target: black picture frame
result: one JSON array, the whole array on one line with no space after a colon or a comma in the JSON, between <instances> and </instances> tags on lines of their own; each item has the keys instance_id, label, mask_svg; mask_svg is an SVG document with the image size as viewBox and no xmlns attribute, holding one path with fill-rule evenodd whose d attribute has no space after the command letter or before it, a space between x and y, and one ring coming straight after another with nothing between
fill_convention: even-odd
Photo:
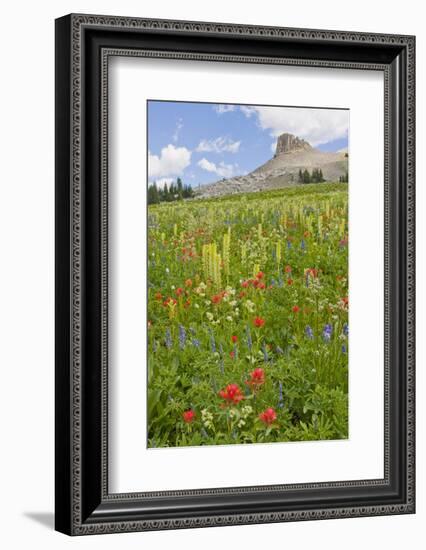
<instances>
[{"instance_id":1,"label":"black picture frame","mask_svg":"<svg viewBox=\"0 0 426 550\"><path fill-rule=\"evenodd\" d=\"M414 392L414 321L415 81L415 36L301 29L71 14L56 20L56 412L55 447L56 457L56 530L71 535L77 535L301 520L415 513ZM108 362L107 345L107 190L106 129L108 117L108 100L106 92L108 57L112 55L135 55L135 51L144 56L253 63L272 63L304 66L383 71L385 86L384 204L385 208L385 366L384 399L385 404L384 479L371 480L199 490L120 494L108 494L107 445Z\"/></svg>"}]
</instances>

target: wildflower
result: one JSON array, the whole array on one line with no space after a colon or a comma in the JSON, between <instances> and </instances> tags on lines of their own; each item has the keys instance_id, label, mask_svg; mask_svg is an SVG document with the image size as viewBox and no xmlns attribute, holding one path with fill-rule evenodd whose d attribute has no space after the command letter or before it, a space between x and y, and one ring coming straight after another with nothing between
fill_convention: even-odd
<instances>
[{"instance_id":1,"label":"wildflower","mask_svg":"<svg viewBox=\"0 0 426 550\"><path fill-rule=\"evenodd\" d=\"M271 424L276 420L277 416L275 410L272 408L268 408L259 415L260 420L266 424L266 425L270 425Z\"/></svg>"},{"instance_id":2,"label":"wildflower","mask_svg":"<svg viewBox=\"0 0 426 550\"><path fill-rule=\"evenodd\" d=\"M284 353L283 349L279 346L277 345L275 349L276 353L283 355L282 354Z\"/></svg>"},{"instance_id":3,"label":"wildflower","mask_svg":"<svg viewBox=\"0 0 426 550\"><path fill-rule=\"evenodd\" d=\"M209 321L213 321L214 317L212 313L210 312L206 312L206 316Z\"/></svg>"},{"instance_id":4,"label":"wildflower","mask_svg":"<svg viewBox=\"0 0 426 550\"><path fill-rule=\"evenodd\" d=\"M238 385L236 384L228 384L225 389L219 390L219 396L223 398L228 404L236 404L240 402L244 397Z\"/></svg>"},{"instance_id":5,"label":"wildflower","mask_svg":"<svg viewBox=\"0 0 426 550\"><path fill-rule=\"evenodd\" d=\"M241 413L242 417L246 419L253 411L253 409L250 405L246 405L241 408Z\"/></svg>"},{"instance_id":6,"label":"wildflower","mask_svg":"<svg viewBox=\"0 0 426 550\"><path fill-rule=\"evenodd\" d=\"M238 337L236 335L232 335L231 338L231 342L235 344L236 343L238 342Z\"/></svg>"},{"instance_id":7,"label":"wildflower","mask_svg":"<svg viewBox=\"0 0 426 550\"><path fill-rule=\"evenodd\" d=\"M216 353L216 345L213 333L210 333L210 341L211 349L212 353Z\"/></svg>"},{"instance_id":8,"label":"wildflower","mask_svg":"<svg viewBox=\"0 0 426 550\"><path fill-rule=\"evenodd\" d=\"M256 276L257 279L263 279L264 275L264 273L260 271L259 271Z\"/></svg>"},{"instance_id":9,"label":"wildflower","mask_svg":"<svg viewBox=\"0 0 426 550\"><path fill-rule=\"evenodd\" d=\"M259 317L255 317L255 319L253 321L254 326L258 328L264 327L265 321L263 318Z\"/></svg>"},{"instance_id":10,"label":"wildflower","mask_svg":"<svg viewBox=\"0 0 426 550\"><path fill-rule=\"evenodd\" d=\"M155 298L157 301L161 301L162 300L162 296L161 292L156 292L155 294Z\"/></svg>"},{"instance_id":11,"label":"wildflower","mask_svg":"<svg viewBox=\"0 0 426 550\"><path fill-rule=\"evenodd\" d=\"M341 300L342 307L347 308L348 306L348 297L346 296L347 297L342 297Z\"/></svg>"},{"instance_id":12,"label":"wildflower","mask_svg":"<svg viewBox=\"0 0 426 550\"><path fill-rule=\"evenodd\" d=\"M185 328L181 325L180 324L178 329L179 333L179 343L180 349L183 349L185 347L186 339L186 332Z\"/></svg>"},{"instance_id":13,"label":"wildflower","mask_svg":"<svg viewBox=\"0 0 426 550\"><path fill-rule=\"evenodd\" d=\"M249 284L250 283L246 280L247 281L243 281L242 280L241 285L243 288L248 288Z\"/></svg>"},{"instance_id":14,"label":"wildflower","mask_svg":"<svg viewBox=\"0 0 426 550\"><path fill-rule=\"evenodd\" d=\"M329 342L331 339L332 331L332 327L330 324L326 324L323 330L323 337L326 342Z\"/></svg>"},{"instance_id":15,"label":"wildflower","mask_svg":"<svg viewBox=\"0 0 426 550\"><path fill-rule=\"evenodd\" d=\"M193 284L191 279L190 278L185 281L185 286L190 288L191 286L192 288L192 284Z\"/></svg>"},{"instance_id":16,"label":"wildflower","mask_svg":"<svg viewBox=\"0 0 426 550\"><path fill-rule=\"evenodd\" d=\"M343 328L343 334L346 336L348 336L349 332L348 324L346 323L344 323Z\"/></svg>"},{"instance_id":17,"label":"wildflower","mask_svg":"<svg viewBox=\"0 0 426 550\"><path fill-rule=\"evenodd\" d=\"M166 329L165 340L165 344L168 349L170 349L171 348L173 344L171 334L171 332L169 328Z\"/></svg>"},{"instance_id":18,"label":"wildflower","mask_svg":"<svg viewBox=\"0 0 426 550\"><path fill-rule=\"evenodd\" d=\"M343 344L341 349L343 354L346 354L347 353L347 349L345 344Z\"/></svg>"},{"instance_id":19,"label":"wildflower","mask_svg":"<svg viewBox=\"0 0 426 550\"><path fill-rule=\"evenodd\" d=\"M246 293L243 291L241 291L238 295L238 296L240 299L246 296Z\"/></svg>"},{"instance_id":20,"label":"wildflower","mask_svg":"<svg viewBox=\"0 0 426 550\"><path fill-rule=\"evenodd\" d=\"M265 383L265 374L263 369L261 368L255 368L250 374L250 379L245 383L253 389L258 387Z\"/></svg>"},{"instance_id":21,"label":"wildflower","mask_svg":"<svg viewBox=\"0 0 426 550\"><path fill-rule=\"evenodd\" d=\"M318 276L318 270L314 268L308 268L304 270L305 276L308 276L313 278L317 278Z\"/></svg>"},{"instance_id":22,"label":"wildflower","mask_svg":"<svg viewBox=\"0 0 426 550\"><path fill-rule=\"evenodd\" d=\"M176 294L177 296L181 296L183 294L184 290L180 287L179 286L176 290Z\"/></svg>"},{"instance_id":23,"label":"wildflower","mask_svg":"<svg viewBox=\"0 0 426 550\"><path fill-rule=\"evenodd\" d=\"M287 273L291 273L292 271L292 269L290 265L286 265L285 268L285 272Z\"/></svg>"},{"instance_id":24,"label":"wildflower","mask_svg":"<svg viewBox=\"0 0 426 550\"><path fill-rule=\"evenodd\" d=\"M265 289L266 287L265 283L261 282L259 283L257 284L259 285L256 285L258 289Z\"/></svg>"},{"instance_id":25,"label":"wildflower","mask_svg":"<svg viewBox=\"0 0 426 550\"><path fill-rule=\"evenodd\" d=\"M302 238L301 243L300 245L302 250L305 250L306 247L304 239L303 240Z\"/></svg>"},{"instance_id":26,"label":"wildflower","mask_svg":"<svg viewBox=\"0 0 426 550\"><path fill-rule=\"evenodd\" d=\"M191 303L191 300L189 299L187 299L184 304L185 309L186 308L190 307Z\"/></svg>"},{"instance_id":27,"label":"wildflower","mask_svg":"<svg viewBox=\"0 0 426 550\"><path fill-rule=\"evenodd\" d=\"M230 353L230 356L233 360L235 357L235 352L233 349Z\"/></svg>"},{"instance_id":28,"label":"wildflower","mask_svg":"<svg viewBox=\"0 0 426 550\"><path fill-rule=\"evenodd\" d=\"M314 337L313 331L311 327L308 324L305 329L305 334L307 337L307 338L312 340Z\"/></svg>"},{"instance_id":29,"label":"wildflower","mask_svg":"<svg viewBox=\"0 0 426 550\"><path fill-rule=\"evenodd\" d=\"M252 341L250 329L248 325L246 327L246 331L247 345L250 351L252 348Z\"/></svg>"},{"instance_id":30,"label":"wildflower","mask_svg":"<svg viewBox=\"0 0 426 550\"><path fill-rule=\"evenodd\" d=\"M282 383L283 382L279 381L279 393L278 406L279 408L283 408L284 407L283 394L283 388Z\"/></svg>"},{"instance_id":31,"label":"wildflower","mask_svg":"<svg viewBox=\"0 0 426 550\"><path fill-rule=\"evenodd\" d=\"M212 296L211 301L213 304L217 304L221 302L223 297L222 294L217 294Z\"/></svg>"},{"instance_id":32,"label":"wildflower","mask_svg":"<svg viewBox=\"0 0 426 550\"><path fill-rule=\"evenodd\" d=\"M295 313L298 313L300 310L299 306L295 305L292 307L292 311Z\"/></svg>"},{"instance_id":33,"label":"wildflower","mask_svg":"<svg viewBox=\"0 0 426 550\"><path fill-rule=\"evenodd\" d=\"M287 285L289 285L289 286L293 284L293 279L289 278L287 280Z\"/></svg>"},{"instance_id":34,"label":"wildflower","mask_svg":"<svg viewBox=\"0 0 426 550\"><path fill-rule=\"evenodd\" d=\"M192 410L185 411L182 415L184 422L190 424L188 423L192 423L195 419L195 412L191 409Z\"/></svg>"},{"instance_id":35,"label":"wildflower","mask_svg":"<svg viewBox=\"0 0 426 550\"><path fill-rule=\"evenodd\" d=\"M196 338L192 338L191 342L193 346L197 348L198 349L200 349L200 340Z\"/></svg>"}]
</instances>

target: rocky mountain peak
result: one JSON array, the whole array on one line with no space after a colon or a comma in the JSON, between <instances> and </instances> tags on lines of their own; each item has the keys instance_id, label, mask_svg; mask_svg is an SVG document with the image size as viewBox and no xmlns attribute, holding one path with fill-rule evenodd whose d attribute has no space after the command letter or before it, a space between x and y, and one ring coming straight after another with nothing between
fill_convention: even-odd
<instances>
[{"instance_id":1,"label":"rocky mountain peak","mask_svg":"<svg viewBox=\"0 0 426 550\"><path fill-rule=\"evenodd\" d=\"M312 146L306 141L292 134L288 133L283 133L278 137L277 142L275 157L284 153L289 153L299 151L308 151L312 149Z\"/></svg>"}]
</instances>

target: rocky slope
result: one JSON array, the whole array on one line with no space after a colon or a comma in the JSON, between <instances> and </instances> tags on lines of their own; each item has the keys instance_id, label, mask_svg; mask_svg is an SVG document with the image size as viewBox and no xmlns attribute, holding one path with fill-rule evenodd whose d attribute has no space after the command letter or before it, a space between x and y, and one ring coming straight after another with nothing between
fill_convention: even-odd
<instances>
[{"instance_id":1,"label":"rocky slope","mask_svg":"<svg viewBox=\"0 0 426 550\"><path fill-rule=\"evenodd\" d=\"M324 152L312 147L308 142L291 134L285 133L279 136L274 157L247 175L226 179L202 186L195 192L197 197L204 198L239 193L255 192L299 184L298 180L299 170L307 170L311 173L314 168L322 169L324 180L329 181L339 181L339 177L345 175L348 170L348 158L346 152L338 152L334 153Z\"/></svg>"}]
</instances>

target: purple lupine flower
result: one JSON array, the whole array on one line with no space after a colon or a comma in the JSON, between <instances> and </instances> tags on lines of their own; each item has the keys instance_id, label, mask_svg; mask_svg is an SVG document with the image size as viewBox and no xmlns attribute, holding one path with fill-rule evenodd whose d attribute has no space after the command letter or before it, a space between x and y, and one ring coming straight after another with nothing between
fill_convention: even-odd
<instances>
[{"instance_id":1,"label":"purple lupine flower","mask_svg":"<svg viewBox=\"0 0 426 550\"><path fill-rule=\"evenodd\" d=\"M186 341L186 331L183 325L179 325L179 343L180 349L184 349Z\"/></svg>"},{"instance_id":2,"label":"purple lupine flower","mask_svg":"<svg viewBox=\"0 0 426 550\"><path fill-rule=\"evenodd\" d=\"M247 345L249 350L253 349L252 348L252 341L250 329L248 325L246 327L246 331Z\"/></svg>"},{"instance_id":3,"label":"purple lupine flower","mask_svg":"<svg viewBox=\"0 0 426 550\"><path fill-rule=\"evenodd\" d=\"M214 332L210 331L210 345L212 353L216 353L216 345L213 333Z\"/></svg>"},{"instance_id":4,"label":"purple lupine flower","mask_svg":"<svg viewBox=\"0 0 426 550\"><path fill-rule=\"evenodd\" d=\"M323 338L325 342L330 342L332 333L332 326L331 324L327 324L324 326L323 333Z\"/></svg>"},{"instance_id":5,"label":"purple lupine flower","mask_svg":"<svg viewBox=\"0 0 426 550\"><path fill-rule=\"evenodd\" d=\"M238 359L238 348L236 344L233 347L233 357L235 360Z\"/></svg>"},{"instance_id":6,"label":"purple lupine flower","mask_svg":"<svg viewBox=\"0 0 426 550\"><path fill-rule=\"evenodd\" d=\"M346 354L347 352L347 348L345 344L343 344L341 349L343 354Z\"/></svg>"},{"instance_id":7,"label":"purple lupine flower","mask_svg":"<svg viewBox=\"0 0 426 550\"><path fill-rule=\"evenodd\" d=\"M314 334L312 329L308 324L305 329L305 334L307 338L312 340L314 338Z\"/></svg>"},{"instance_id":8,"label":"purple lupine flower","mask_svg":"<svg viewBox=\"0 0 426 550\"><path fill-rule=\"evenodd\" d=\"M350 335L349 334L349 330L348 323L344 323L343 328L343 334L346 336Z\"/></svg>"},{"instance_id":9,"label":"purple lupine flower","mask_svg":"<svg viewBox=\"0 0 426 550\"><path fill-rule=\"evenodd\" d=\"M279 408L283 408L284 407L283 392L283 388L282 383L283 382L279 381L279 393L278 406Z\"/></svg>"},{"instance_id":10,"label":"purple lupine flower","mask_svg":"<svg viewBox=\"0 0 426 550\"><path fill-rule=\"evenodd\" d=\"M305 250L306 247L304 239L302 239L300 245L302 250Z\"/></svg>"},{"instance_id":11,"label":"purple lupine flower","mask_svg":"<svg viewBox=\"0 0 426 550\"><path fill-rule=\"evenodd\" d=\"M277 351L275 352L281 355L285 353L284 352L283 349L279 346L277 345L275 349Z\"/></svg>"},{"instance_id":12,"label":"purple lupine flower","mask_svg":"<svg viewBox=\"0 0 426 550\"><path fill-rule=\"evenodd\" d=\"M191 342L194 347L198 349L200 349L200 340L196 338L192 338Z\"/></svg>"},{"instance_id":13,"label":"purple lupine flower","mask_svg":"<svg viewBox=\"0 0 426 550\"><path fill-rule=\"evenodd\" d=\"M291 241L289 240L287 240L287 248L290 249L291 249Z\"/></svg>"},{"instance_id":14,"label":"purple lupine flower","mask_svg":"<svg viewBox=\"0 0 426 550\"><path fill-rule=\"evenodd\" d=\"M170 329L168 328L166 329L165 338L165 344L168 349L169 349L172 347L173 343Z\"/></svg>"}]
</instances>

